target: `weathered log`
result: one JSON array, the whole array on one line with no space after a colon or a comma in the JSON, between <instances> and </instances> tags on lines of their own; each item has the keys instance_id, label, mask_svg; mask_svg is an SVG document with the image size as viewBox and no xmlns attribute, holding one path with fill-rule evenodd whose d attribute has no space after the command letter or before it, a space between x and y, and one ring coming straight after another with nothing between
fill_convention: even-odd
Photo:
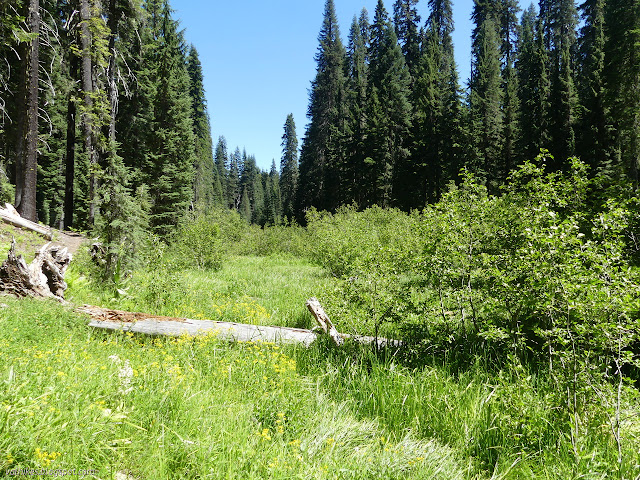
<instances>
[{"instance_id":1,"label":"weathered log","mask_svg":"<svg viewBox=\"0 0 640 480\"><path fill-rule=\"evenodd\" d=\"M44 236L49 240L52 240L53 236L52 230L49 228L23 218L19 214L12 205L7 203L4 208L0 208L0 219L12 225L38 233Z\"/></svg>"},{"instance_id":2,"label":"weathered log","mask_svg":"<svg viewBox=\"0 0 640 480\"><path fill-rule=\"evenodd\" d=\"M316 321L325 334L328 334L338 346L343 345L344 340L331 321L319 302L315 297L313 297L306 301L306 306L313 315Z\"/></svg>"},{"instance_id":3,"label":"weathered log","mask_svg":"<svg viewBox=\"0 0 640 480\"><path fill-rule=\"evenodd\" d=\"M166 317L134 312L121 311L86 305L76 310L82 313L89 314L93 320L88 325L95 328L152 335L177 336L185 335L192 336L214 334L221 339L231 341L255 341L302 344L308 347L316 338L316 334L310 330L275 326L265 326L206 320L197 320L182 318Z\"/></svg>"},{"instance_id":4,"label":"weathered log","mask_svg":"<svg viewBox=\"0 0 640 480\"><path fill-rule=\"evenodd\" d=\"M48 243L38 250L33 261L28 266L22 255L16 255L15 248L15 238L12 242L7 258L0 266L0 292L21 297L29 296L49 298L54 298L62 301L67 285L64 279L64 275L72 257L66 248Z\"/></svg>"},{"instance_id":5,"label":"weathered log","mask_svg":"<svg viewBox=\"0 0 640 480\"><path fill-rule=\"evenodd\" d=\"M308 348L317 338L317 332L305 329L273 326L263 326L207 320L197 320L163 316L109 309L95 306L84 305L75 310L91 316L90 327L115 331L131 332L149 335L178 336L184 335L193 336L204 335L213 333L220 339L230 341L257 341L283 343L301 344ZM317 308L313 300L318 304L316 299L309 299L316 312L323 311L320 315L329 331L337 335L340 346L344 338L349 338L356 342L364 344L372 344L377 342L379 348L392 346L397 348L401 345L400 341L366 336L348 335L339 334L326 315L321 306Z\"/></svg>"}]
</instances>

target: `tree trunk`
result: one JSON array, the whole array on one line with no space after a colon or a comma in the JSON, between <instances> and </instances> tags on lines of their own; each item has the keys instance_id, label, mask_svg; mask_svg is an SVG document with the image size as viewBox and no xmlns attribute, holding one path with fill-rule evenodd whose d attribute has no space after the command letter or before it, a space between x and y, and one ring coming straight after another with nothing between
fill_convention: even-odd
<instances>
[{"instance_id":1,"label":"tree trunk","mask_svg":"<svg viewBox=\"0 0 640 480\"><path fill-rule=\"evenodd\" d=\"M109 92L110 116L107 135L109 142L109 148L115 148L116 132L116 118L118 106L118 91L116 79L116 53L115 40L118 33L118 23L119 21L116 0L109 0L108 20L107 25L110 32L109 37L109 43L108 50L110 54L107 72L107 79Z\"/></svg>"},{"instance_id":2,"label":"tree trunk","mask_svg":"<svg viewBox=\"0 0 640 480\"><path fill-rule=\"evenodd\" d=\"M24 87L25 114L21 123L16 170L16 190L15 201L16 207L21 216L32 221L37 222L36 193L37 165L38 117L39 57L39 38L37 35L26 48L27 54L23 60L25 66L23 89ZM29 32L39 34L40 25L39 0L30 0L28 14Z\"/></svg>"},{"instance_id":3,"label":"tree trunk","mask_svg":"<svg viewBox=\"0 0 640 480\"><path fill-rule=\"evenodd\" d=\"M91 51L91 34L89 24L91 20L91 14L89 0L81 0L80 8L81 24L82 68L82 86L84 94L84 110L83 114L84 138L85 149L89 158L89 210L88 221L90 225L93 225L96 212L96 199L97 185L96 172L98 161L94 130L94 126L91 117L93 106L93 77Z\"/></svg>"},{"instance_id":4,"label":"tree trunk","mask_svg":"<svg viewBox=\"0 0 640 480\"><path fill-rule=\"evenodd\" d=\"M65 189L64 212L64 228L68 229L73 226L74 202L75 155L76 147L76 118L77 110L74 98L75 92L72 90L69 95L68 103L67 118L66 158L65 171ZM78 70L78 60L75 54L71 53L70 64L70 76L73 81L77 78Z\"/></svg>"}]
</instances>

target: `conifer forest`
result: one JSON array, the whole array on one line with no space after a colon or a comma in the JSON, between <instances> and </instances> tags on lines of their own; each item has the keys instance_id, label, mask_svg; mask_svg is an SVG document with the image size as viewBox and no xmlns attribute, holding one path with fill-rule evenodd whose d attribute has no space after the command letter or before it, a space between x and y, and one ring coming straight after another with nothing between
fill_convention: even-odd
<instances>
[{"instance_id":1,"label":"conifer forest","mask_svg":"<svg viewBox=\"0 0 640 480\"><path fill-rule=\"evenodd\" d=\"M408 211L438 201L450 182L458 182L461 168L473 171L494 194L517 166L545 151L548 171L566 171L571 157L580 157L603 185L628 184L636 189L640 159L638 5L632 0L589 0L577 5L574 0L543 0L521 12L515 0L476 0L473 7L472 68L467 89L461 85L454 58L452 4L450 0L429 0L429 18L421 19L416 10L417 0L395 1L392 13L379 1L371 19L366 9L355 17L343 42L332 2L326 2L316 55L317 73L311 84L308 117L299 155L295 120L290 116L285 120L281 163L267 172L258 170L254 156L226 144L224 137L213 141L203 86L203 75L196 46L187 44L167 0L54 1L2 1L2 64L0 72L0 171L3 199L13 201L21 215L56 227L92 228L115 194L122 205L139 196L148 211L148 229L165 237L187 210L225 207L239 211L248 221L261 225L281 223L285 218L303 223L310 207L334 212L339 205L396 207Z\"/></svg>"},{"instance_id":2,"label":"conifer forest","mask_svg":"<svg viewBox=\"0 0 640 480\"><path fill-rule=\"evenodd\" d=\"M229 344L214 336L167 338L89 331L85 317L61 304L0 297L0 477L18 467L98 468L95 478L404 479L640 479L640 0L538 0L523 10L517 0L472 0L469 79L461 78L454 54L453 0L378 0L374 10L356 12L350 25L338 25L335 0L322 0L313 79L309 79L307 118L282 117L281 157L269 164L211 131L224 132L224 120L208 108L199 46L190 44L169 0L0 0L0 203L11 203L23 218L87 240L67 270L67 302L163 316L312 330L306 299L317 297L343 337L344 345L332 345L321 335L307 348L256 342ZM15 232L0 222L0 253L12 255ZM25 253L37 241L17 235ZM361 346L359 334L374 340Z\"/></svg>"}]
</instances>

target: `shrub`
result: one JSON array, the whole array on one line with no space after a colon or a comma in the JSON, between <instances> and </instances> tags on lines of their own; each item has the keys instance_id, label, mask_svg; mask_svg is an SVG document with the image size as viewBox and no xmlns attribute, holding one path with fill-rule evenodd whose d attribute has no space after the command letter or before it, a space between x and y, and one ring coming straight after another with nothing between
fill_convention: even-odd
<instances>
[{"instance_id":1,"label":"shrub","mask_svg":"<svg viewBox=\"0 0 640 480\"><path fill-rule=\"evenodd\" d=\"M220 224L216 222L214 218L209 218L202 216L191 216L183 221L175 233L168 252L171 264L178 268L185 268L192 267L202 270L206 269L217 270L221 268L224 255L223 243Z\"/></svg>"}]
</instances>

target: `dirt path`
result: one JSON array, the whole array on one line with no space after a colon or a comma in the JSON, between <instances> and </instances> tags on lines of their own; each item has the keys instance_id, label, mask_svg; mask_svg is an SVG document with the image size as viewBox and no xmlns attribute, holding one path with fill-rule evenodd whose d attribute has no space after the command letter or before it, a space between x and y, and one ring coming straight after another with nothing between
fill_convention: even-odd
<instances>
[{"instance_id":1,"label":"dirt path","mask_svg":"<svg viewBox=\"0 0 640 480\"><path fill-rule=\"evenodd\" d=\"M71 253L75 255L79 249L82 244L88 241L87 237L81 234L74 232L65 232L57 230L53 230L54 234L54 239L53 243L62 245L68 248Z\"/></svg>"}]
</instances>

